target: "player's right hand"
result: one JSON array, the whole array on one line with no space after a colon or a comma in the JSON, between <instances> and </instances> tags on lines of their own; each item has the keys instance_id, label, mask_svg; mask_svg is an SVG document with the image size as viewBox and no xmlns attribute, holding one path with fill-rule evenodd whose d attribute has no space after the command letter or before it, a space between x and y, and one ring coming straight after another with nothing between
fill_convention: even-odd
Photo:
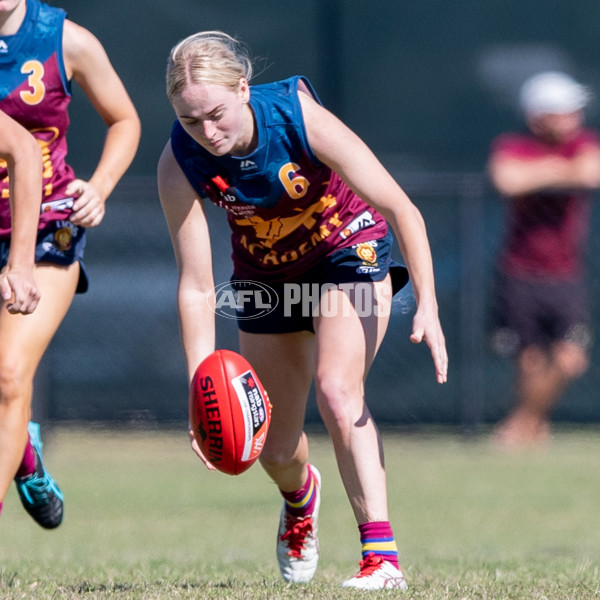
<instances>
[{"instance_id":1,"label":"player's right hand","mask_svg":"<svg viewBox=\"0 0 600 600\"><path fill-rule=\"evenodd\" d=\"M215 471L216 469L204 455L201 450L198 443L195 438L193 432L190 427L188 433L189 433L191 446L196 455L200 458L207 468L207 469Z\"/></svg>"},{"instance_id":2,"label":"player's right hand","mask_svg":"<svg viewBox=\"0 0 600 600\"><path fill-rule=\"evenodd\" d=\"M23 269L9 268L0 273L0 293L7 310L12 314L31 314L36 308L40 300L41 294L35 282L33 275L33 269Z\"/></svg>"}]
</instances>

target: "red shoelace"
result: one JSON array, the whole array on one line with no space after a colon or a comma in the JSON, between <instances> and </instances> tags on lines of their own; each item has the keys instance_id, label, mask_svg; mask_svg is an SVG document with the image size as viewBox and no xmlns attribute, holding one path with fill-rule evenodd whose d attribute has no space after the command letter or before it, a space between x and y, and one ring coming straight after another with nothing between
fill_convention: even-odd
<instances>
[{"instance_id":1,"label":"red shoelace","mask_svg":"<svg viewBox=\"0 0 600 600\"><path fill-rule=\"evenodd\" d=\"M384 561L380 556L376 556L375 554L369 553L364 560L359 561L359 568L360 570L356 577L365 577L370 575L379 568Z\"/></svg>"},{"instance_id":2,"label":"red shoelace","mask_svg":"<svg viewBox=\"0 0 600 600\"><path fill-rule=\"evenodd\" d=\"M305 543L306 537L313 531L313 524L312 517L309 516L301 519L287 515L286 520L287 531L280 537L281 541L286 541L289 548L288 555L297 558L301 558Z\"/></svg>"}]
</instances>

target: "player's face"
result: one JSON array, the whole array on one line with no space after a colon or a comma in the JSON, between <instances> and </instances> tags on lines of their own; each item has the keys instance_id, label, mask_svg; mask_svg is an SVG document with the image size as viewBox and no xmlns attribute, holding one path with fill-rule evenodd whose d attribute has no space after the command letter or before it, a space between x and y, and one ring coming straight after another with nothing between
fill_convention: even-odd
<instances>
[{"instance_id":1,"label":"player's face","mask_svg":"<svg viewBox=\"0 0 600 600\"><path fill-rule=\"evenodd\" d=\"M245 155L251 150L254 128L253 116L248 104L249 96L249 88L246 79L241 79L238 89L232 89L223 85L199 83L190 85L178 96L173 99L172 104L178 119L186 132L206 150L217 157L228 154Z\"/></svg>"},{"instance_id":2,"label":"player's face","mask_svg":"<svg viewBox=\"0 0 600 600\"><path fill-rule=\"evenodd\" d=\"M26 7L25 0L0 0L0 30L3 35L12 35L16 34L24 19L26 12Z\"/></svg>"},{"instance_id":3,"label":"player's face","mask_svg":"<svg viewBox=\"0 0 600 600\"><path fill-rule=\"evenodd\" d=\"M12 12L21 4L25 5L25 0L0 0L0 15L7 14Z\"/></svg>"},{"instance_id":4,"label":"player's face","mask_svg":"<svg viewBox=\"0 0 600 600\"><path fill-rule=\"evenodd\" d=\"M555 142L566 142L573 138L580 130L583 124L583 111L576 111L576 112L561 114L549 114L537 116L529 120L529 125L533 132L540 137Z\"/></svg>"}]
</instances>

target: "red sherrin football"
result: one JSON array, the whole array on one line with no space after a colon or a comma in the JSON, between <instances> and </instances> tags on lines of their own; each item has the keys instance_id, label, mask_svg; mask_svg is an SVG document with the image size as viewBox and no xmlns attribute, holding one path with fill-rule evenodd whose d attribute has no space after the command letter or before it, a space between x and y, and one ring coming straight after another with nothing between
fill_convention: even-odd
<instances>
[{"instance_id":1,"label":"red sherrin football","mask_svg":"<svg viewBox=\"0 0 600 600\"><path fill-rule=\"evenodd\" d=\"M267 393L248 361L238 353L222 349L214 352L201 362L196 371L190 387L189 406L190 420L194 436L203 453L218 470L231 475L237 475L247 470L259 457L265 442L271 418L271 406Z\"/></svg>"}]
</instances>

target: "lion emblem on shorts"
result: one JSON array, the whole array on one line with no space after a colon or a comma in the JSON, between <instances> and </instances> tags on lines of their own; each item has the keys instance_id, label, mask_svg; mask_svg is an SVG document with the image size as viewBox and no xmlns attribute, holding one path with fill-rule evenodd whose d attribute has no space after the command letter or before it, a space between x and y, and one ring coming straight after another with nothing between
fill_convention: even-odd
<instances>
[{"instance_id":1,"label":"lion emblem on shorts","mask_svg":"<svg viewBox=\"0 0 600 600\"><path fill-rule=\"evenodd\" d=\"M60 249L63 252L71 249L72 243L72 230L68 227L64 227L59 229L55 232L54 237L55 242Z\"/></svg>"},{"instance_id":2,"label":"lion emblem on shorts","mask_svg":"<svg viewBox=\"0 0 600 600\"><path fill-rule=\"evenodd\" d=\"M356 247L356 251L359 258L363 260L371 263L375 263L377 259L377 255L375 249L370 245L366 243L362 243Z\"/></svg>"}]
</instances>

